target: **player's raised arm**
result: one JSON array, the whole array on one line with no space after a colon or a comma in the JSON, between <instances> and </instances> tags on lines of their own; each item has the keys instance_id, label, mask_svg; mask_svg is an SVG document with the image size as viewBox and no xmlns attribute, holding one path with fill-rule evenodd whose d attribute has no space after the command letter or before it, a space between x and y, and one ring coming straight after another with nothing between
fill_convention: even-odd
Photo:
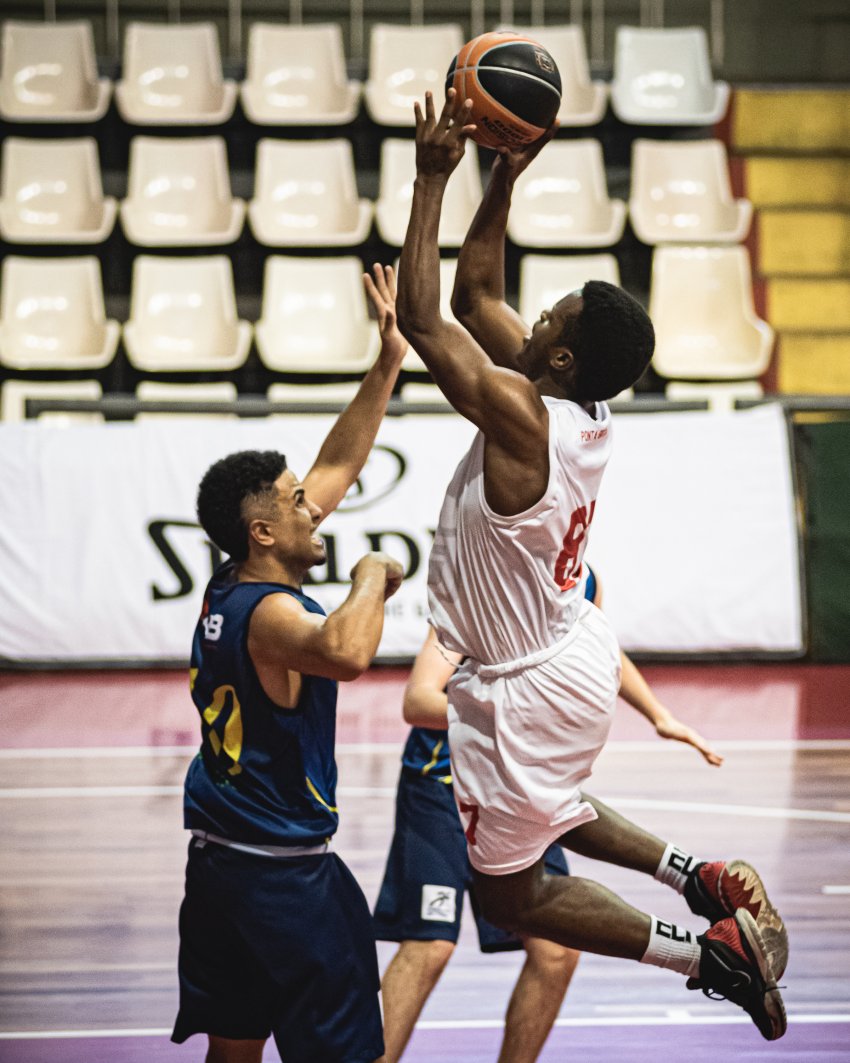
<instances>
[{"instance_id":1,"label":"player's raised arm","mask_svg":"<svg viewBox=\"0 0 850 1063\"><path fill-rule=\"evenodd\" d=\"M516 357L530 329L507 302L505 294L505 236L514 183L519 175L553 137L559 125L556 121L549 130L535 142L520 149L501 148L492 168L490 179L481 202L460 251L452 299L452 309L455 315L496 364L517 369Z\"/></svg>"},{"instance_id":2,"label":"player's raised arm","mask_svg":"<svg viewBox=\"0 0 850 1063\"><path fill-rule=\"evenodd\" d=\"M325 517L334 510L357 478L370 452L395 384L408 345L396 325L396 286L393 268L375 263L372 275L366 273L363 277L365 290L375 308L382 342L378 358L365 377L355 397L341 414L327 436L312 467L303 480L306 493L322 510Z\"/></svg>"},{"instance_id":3,"label":"player's raised arm","mask_svg":"<svg viewBox=\"0 0 850 1063\"><path fill-rule=\"evenodd\" d=\"M429 369L435 381L457 411L479 426L485 434L520 460L539 454L541 433L545 434L546 414L540 395L527 378L496 366L465 330L441 317L438 230L443 197L449 177L461 159L471 127L467 123L469 109L449 90L445 107L437 120L431 93L426 95L425 112L416 104L416 174L411 215L401 255L398 295L398 326Z\"/></svg>"},{"instance_id":4,"label":"player's raised arm","mask_svg":"<svg viewBox=\"0 0 850 1063\"><path fill-rule=\"evenodd\" d=\"M403 715L405 722L413 726L442 730L448 728L446 684L461 662L461 655L447 650L440 645L433 627L429 629L426 638L416 658L405 689L403 703Z\"/></svg>"}]
</instances>

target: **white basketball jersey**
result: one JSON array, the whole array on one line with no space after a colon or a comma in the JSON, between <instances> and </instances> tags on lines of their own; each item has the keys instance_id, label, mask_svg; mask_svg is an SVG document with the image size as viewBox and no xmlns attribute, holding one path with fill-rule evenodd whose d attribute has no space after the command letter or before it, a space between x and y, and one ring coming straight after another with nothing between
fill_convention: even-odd
<instances>
[{"instance_id":1,"label":"white basketball jersey","mask_svg":"<svg viewBox=\"0 0 850 1063\"><path fill-rule=\"evenodd\" d=\"M530 509L513 516L498 515L487 505L484 492L484 436L479 431L447 488L429 564L429 606L438 638L445 647L489 665L520 659L561 639L574 624L583 598L584 572L581 562L601 480L611 449L610 415L606 403L596 403L596 418L572 401L543 397L549 413L549 479L545 493Z\"/></svg>"}]
</instances>

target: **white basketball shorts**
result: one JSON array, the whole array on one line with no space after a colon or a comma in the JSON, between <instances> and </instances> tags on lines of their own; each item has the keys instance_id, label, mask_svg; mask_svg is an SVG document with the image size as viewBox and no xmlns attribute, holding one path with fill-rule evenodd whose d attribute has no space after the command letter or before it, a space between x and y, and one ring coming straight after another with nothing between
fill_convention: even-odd
<instances>
[{"instance_id":1,"label":"white basketball shorts","mask_svg":"<svg viewBox=\"0 0 850 1063\"><path fill-rule=\"evenodd\" d=\"M498 875L520 871L535 863L548 846L569 830L597 817L592 807L581 799L582 789L607 738L611 726L620 679L620 658L617 640L605 616L587 601L570 631L558 644L515 662L488 666L469 660L458 669L449 684L449 733L454 789L473 867L484 873Z\"/></svg>"}]
</instances>

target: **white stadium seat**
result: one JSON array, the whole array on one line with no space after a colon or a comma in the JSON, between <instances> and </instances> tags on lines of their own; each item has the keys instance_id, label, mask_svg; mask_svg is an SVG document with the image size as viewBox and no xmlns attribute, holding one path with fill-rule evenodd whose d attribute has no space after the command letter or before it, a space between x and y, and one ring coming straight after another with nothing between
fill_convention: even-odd
<instances>
[{"instance_id":1,"label":"white stadium seat","mask_svg":"<svg viewBox=\"0 0 850 1063\"><path fill-rule=\"evenodd\" d=\"M650 310L656 333L656 346L652 364L659 374L668 378L716 380L757 377L768 368L772 351L774 334L770 325L757 317L754 309L749 254L743 246L715 246L670 246L656 248L653 255Z\"/></svg>"},{"instance_id":2,"label":"white stadium seat","mask_svg":"<svg viewBox=\"0 0 850 1063\"><path fill-rule=\"evenodd\" d=\"M128 197L120 204L123 229L132 244L148 247L187 246L218 246L234 243L244 226L245 202L232 197L225 141L220 137L166 138L139 136L131 140L128 179Z\"/></svg>"},{"instance_id":3,"label":"white stadium seat","mask_svg":"<svg viewBox=\"0 0 850 1063\"><path fill-rule=\"evenodd\" d=\"M123 78L116 85L116 100L119 111L126 122L139 125L217 125L226 122L233 114L237 94L235 82L223 79L218 36L214 23L203 22L180 25L131 22L127 28L124 47Z\"/></svg>"},{"instance_id":4,"label":"white stadium seat","mask_svg":"<svg viewBox=\"0 0 850 1063\"><path fill-rule=\"evenodd\" d=\"M525 254L520 261L519 290L519 314L527 324L533 324L539 317L542 311L550 309L564 296L580 288L589 280L600 280L619 285L620 279L617 259L612 254L603 254L572 256L558 256Z\"/></svg>"},{"instance_id":5,"label":"white stadium seat","mask_svg":"<svg viewBox=\"0 0 850 1063\"><path fill-rule=\"evenodd\" d=\"M52 259L9 256L3 261L0 304L0 364L13 369L45 369L62 370L103 368L111 362L116 351L120 330L117 322L106 319L99 261L94 257Z\"/></svg>"},{"instance_id":6,"label":"white stadium seat","mask_svg":"<svg viewBox=\"0 0 850 1063\"><path fill-rule=\"evenodd\" d=\"M267 390L267 398L272 402L309 404L320 403L347 404L354 398L360 386L359 380L345 382L297 383L272 383ZM272 416L287 416L285 413Z\"/></svg>"},{"instance_id":7,"label":"white stadium seat","mask_svg":"<svg viewBox=\"0 0 850 1063\"><path fill-rule=\"evenodd\" d=\"M307 25L284 25L259 22L252 24L249 33L246 79L240 85L242 105L250 122L262 125L340 125L350 123L356 116L362 87L359 82L347 78L341 27L338 23Z\"/></svg>"},{"instance_id":8,"label":"white stadium seat","mask_svg":"<svg viewBox=\"0 0 850 1063\"><path fill-rule=\"evenodd\" d=\"M378 200L376 204L376 223L382 239L388 244L399 247L403 244L411 209L414 179L416 171L414 141L395 138L387 138L382 142ZM460 247L482 197L482 186L475 145L468 145L463 157L447 186L440 218L439 243L441 247Z\"/></svg>"},{"instance_id":9,"label":"white stadium seat","mask_svg":"<svg viewBox=\"0 0 850 1063\"><path fill-rule=\"evenodd\" d=\"M271 256L266 260L262 312L255 328L257 346L261 359L268 369L281 372L335 373L364 371L374 362L379 346L377 327L369 319L362 279L362 262L354 257L309 259L284 256Z\"/></svg>"},{"instance_id":10,"label":"white stadium seat","mask_svg":"<svg viewBox=\"0 0 850 1063\"><path fill-rule=\"evenodd\" d=\"M728 107L730 89L727 83L713 80L705 31L701 27L666 29L640 28L620 26L616 35L611 100L613 111L620 120L628 124L667 125L713 125L723 118Z\"/></svg>"},{"instance_id":11,"label":"white stadium seat","mask_svg":"<svg viewBox=\"0 0 850 1063\"><path fill-rule=\"evenodd\" d=\"M99 400L102 396L102 386L95 380L44 381L7 379L0 386L0 421L8 423L26 420L26 403L28 399ZM40 422L48 422L51 426L84 423L99 423L104 421L103 414L96 412L46 411L39 414L36 419Z\"/></svg>"},{"instance_id":12,"label":"white stadium seat","mask_svg":"<svg viewBox=\"0 0 850 1063\"><path fill-rule=\"evenodd\" d=\"M752 205L748 199L734 199L731 190L726 149L720 140L668 142L639 139L633 142L631 174L632 178L629 208L632 226L639 239L647 244L721 242L739 243L746 239L752 216Z\"/></svg>"},{"instance_id":13,"label":"white stadium seat","mask_svg":"<svg viewBox=\"0 0 850 1063\"><path fill-rule=\"evenodd\" d=\"M150 372L189 371L226 371L238 368L245 362L251 343L251 324L238 319L230 259L223 255L182 258L165 258L142 255L134 261L130 318L124 327L124 340L129 360L135 368Z\"/></svg>"},{"instance_id":14,"label":"white stadium seat","mask_svg":"<svg viewBox=\"0 0 850 1063\"><path fill-rule=\"evenodd\" d=\"M601 144L595 138L551 142L516 179L507 231L511 240L521 246L536 248L581 248L608 247L617 243L623 234L627 207L622 200L610 198L607 190L605 166Z\"/></svg>"},{"instance_id":15,"label":"white stadium seat","mask_svg":"<svg viewBox=\"0 0 850 1063\"><path fill-rule=\"evenodd\" d=\"M324 141L294 141L263 139L257 145L255 197L249 205L249 218L252 231L261 244L276 247L346 247L358 245L365 240L371 227L374 211L371 201L358 197L353 154L350 140L338 138Z\"/></svg>"},{"instance_id":16,"label":"white stadium seat","mask_svg":"<svg viewBox=\"0 0 850 1063\"><path fill-rule=\"evenodd\" d=\"M103 242L113 230L117 211L116 199L103 195L96 140L92 138L62 139L28 139L9 137L3 142L0 181L0 233L5 240L15 243L48 244L93 244Z\"/></svg>"},{"instance_id":17,"label":"white stadium seat","mask_svg":"<svg viewBox=\"0 0 850 1063\"><path fill-rule=\"evenodd\" d=\"M236 385L229 381L219 381L189 384L166 382L154 380L143 380L136 386L136 398L143 401L194 402L220 402L235 401L238 396ZM203 413L178 411L166 412L143 412L136 413L136 420L157 420L184 417L209 419L224 418L232 419L237 417L237 413L227 412Z\"/></svg>"},{"instance_id":18,"label":"white stadium seat","mask_svg":"<svg viewBox=\"0 0 850 1063\"><path fill-rule=\"evenodd\" d=\"M89 22L80 21L56 23L10 20L3 23L0 86L0 116L8 121L73 123L94 122L102 118L108 108L112 87L110 80L97 77L93 32Z\"/></svg>"},{"instance_id":19,"label":"white stadium seat","mask_svg":"<svg viewBox=\"0 0 850 1063\"><path fill-rule=\"evenodd\" d=\"M742 380L727 382L697 382L671 381L666 385L665 394L669 400L707 400L711 412L729 412L735 409L735 400L740 399L760 399L764 393L761 384L755 380Z\"/></svg>"},{"instance_id":20,"label":"white stadium seat","mask_svg":"<svg viewBox=\"0 0 850 1063\"><path fill-rule=\"evenodd\" d=\"M377 23L372 27L369 54L369 76L364 88L365 103L370 116L376 124L388 126L415 126L413 102L423 103L426 91L432 91L439 107L444 96L446 75L451 62L464 43L461 26L455 23L414 26L397 24Z\"/></svg>"}]
</instances>

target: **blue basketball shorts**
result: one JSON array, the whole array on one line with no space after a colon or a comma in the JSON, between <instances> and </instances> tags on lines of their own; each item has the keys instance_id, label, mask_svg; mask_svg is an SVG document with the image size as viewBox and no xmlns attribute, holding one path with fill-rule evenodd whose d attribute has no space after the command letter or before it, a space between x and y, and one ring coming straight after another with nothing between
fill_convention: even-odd
<instances>
[{"instance_id":1,"label":"blue basketball shorts","mask_svg":"<svg viewBox=\"0 0 850 1063\"><path fill-rule=\"evenodd\" d=\"M372 1063L384 1053L376 947L368 904L357 882L340 858L331 853L279 859L250 854L193 838L189 845L185 897L181 907L179 964L180 1008L171 1039L179 1044L196 1032L232 1039L263 1039L272 1036L285 1063Z\"/></svg>"},{"instance_id":2,"label":"blue basketball shorts","mask_svg":"<svg viewBox=\"0 0 850 1063\"><path fill-rule=\"evenodd\" d=\"M493 925L482 916L475 894L466 842L450 785L403 768L397 789L395 830L374 915L375 937L388 941L419 940L442 940L458 942L464 894L468 890L477 929L481 951L486 953L517 950L523 947L518 937ZM563 849L554 843L545 853L545 869L548 874L565 875L569 873Z\"/></svg>"}]
</instances>

